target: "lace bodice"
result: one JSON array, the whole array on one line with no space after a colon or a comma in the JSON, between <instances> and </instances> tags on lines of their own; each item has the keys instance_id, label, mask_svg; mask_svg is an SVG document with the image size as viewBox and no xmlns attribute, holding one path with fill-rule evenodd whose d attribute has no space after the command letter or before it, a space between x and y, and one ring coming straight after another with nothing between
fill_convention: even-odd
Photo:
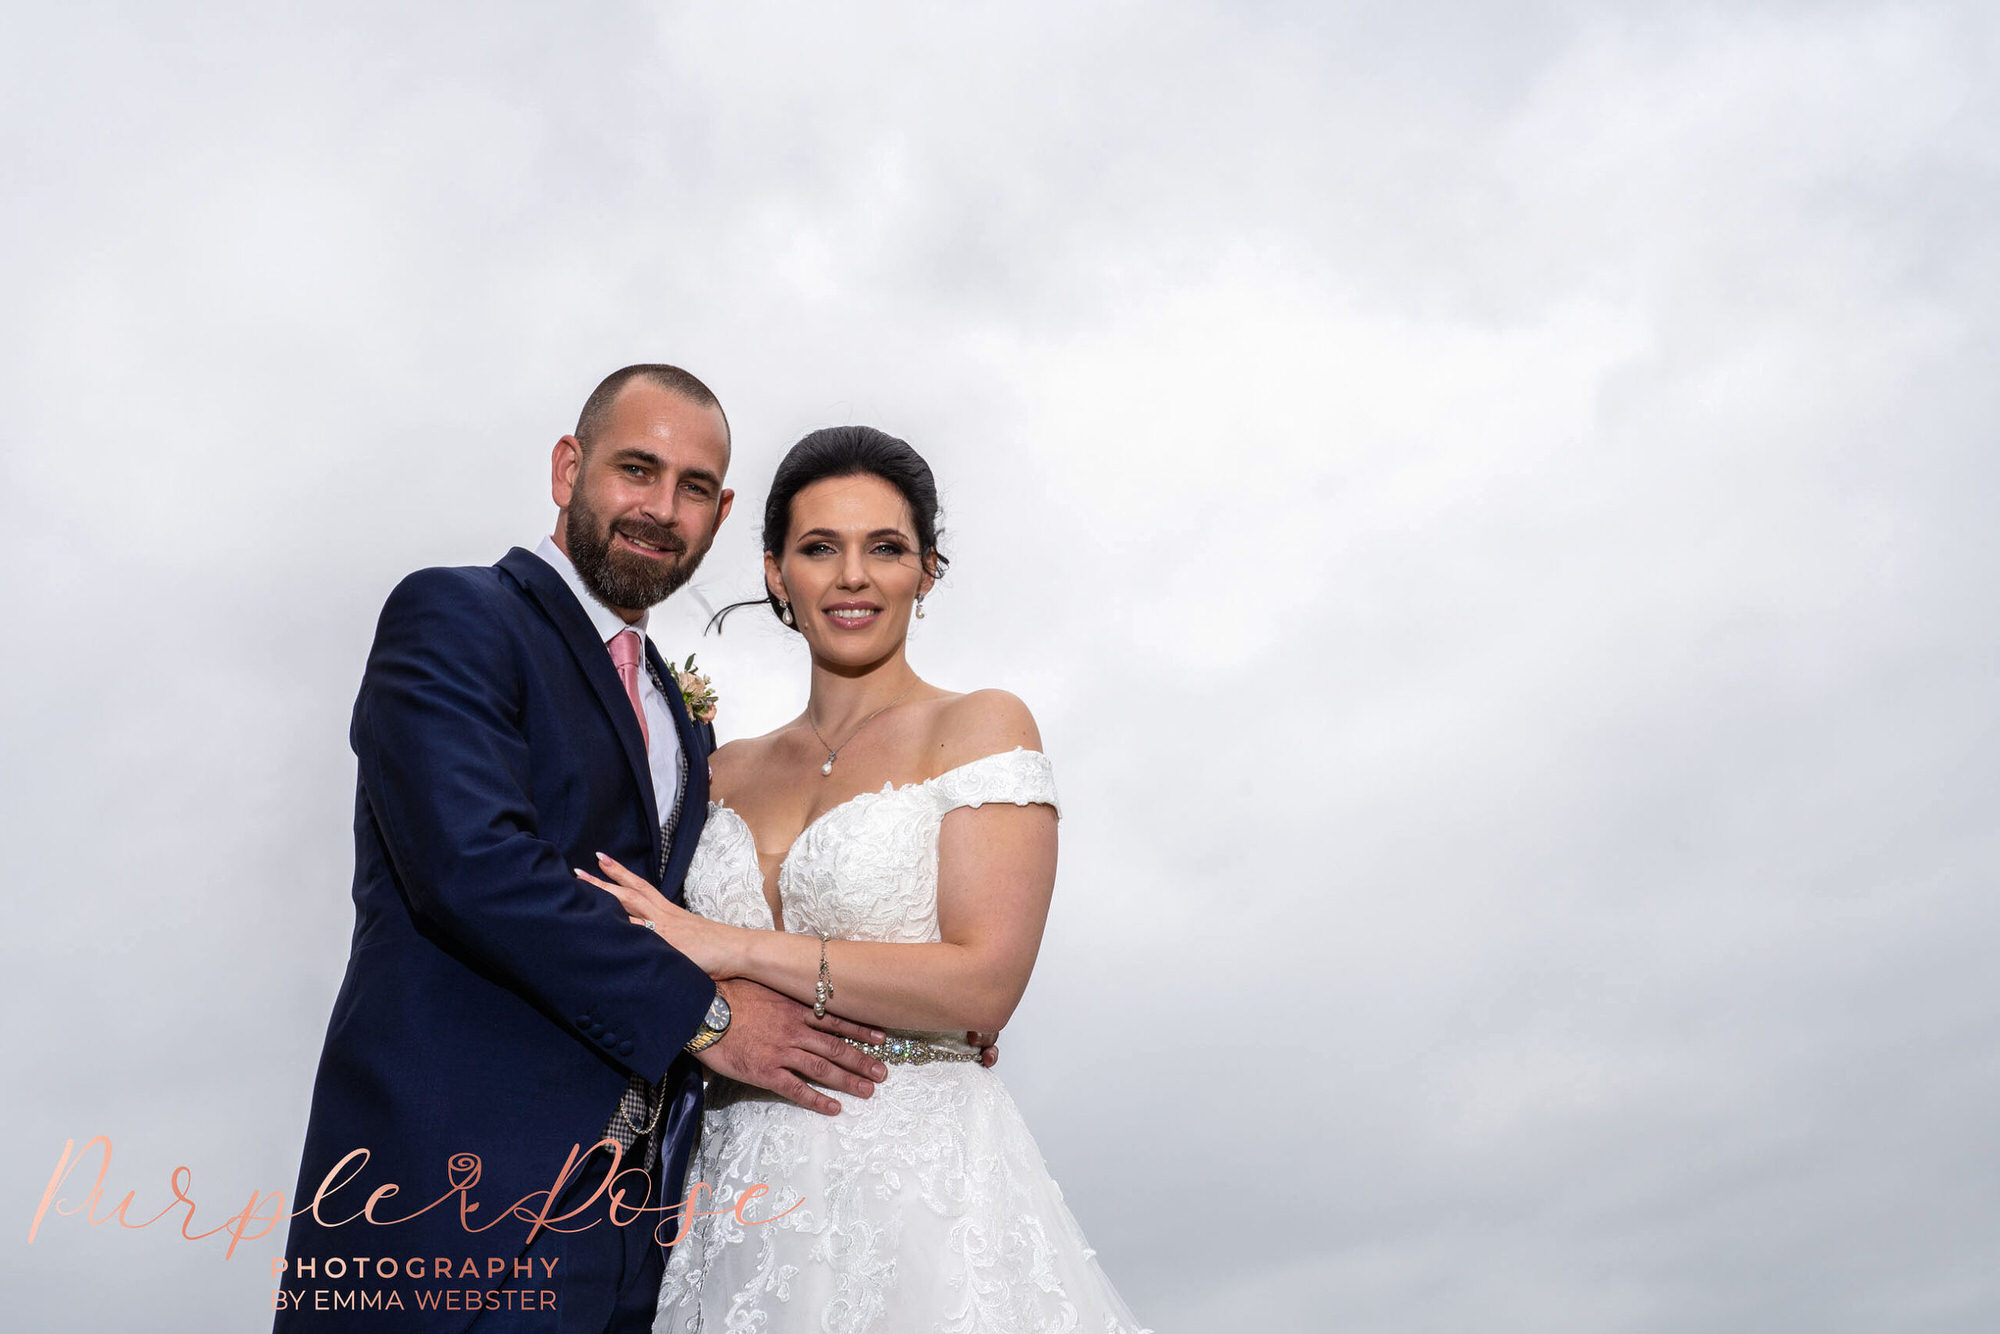
<instances>
[{"instance_id":1,"label":"lace bodice","mask_svg":"<svg viewBox=\"0 0 2000 1334\"><path fill-rule=\"evenodd\" d=\"M777 882L785 930L842 939L908 943L938 942L938 834L944 816L957 807L1000 802L1059 806L1048 756L1018 747L963 764L931 779L860 794L827 810L803 830L780 865ZM706 917L743 927L769 929L773 926L751 829L735 812L721 802L713 802L685 883L686 906Z\"/></svg>"}]
</instances>

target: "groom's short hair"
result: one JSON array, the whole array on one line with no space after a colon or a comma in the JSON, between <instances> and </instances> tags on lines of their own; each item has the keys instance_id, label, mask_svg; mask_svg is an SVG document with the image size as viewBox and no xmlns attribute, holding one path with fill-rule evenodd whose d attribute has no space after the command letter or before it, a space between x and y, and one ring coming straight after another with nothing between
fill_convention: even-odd
<instances>
[{"instance_id":1,"label":"groom's short hair","mask_svg":"<svg viewBox=\"0 0 2000 1334\"><path fill-rule=\"evenodd\" d=\"M593 443L593 437L603 426L618 395L627 384L636 379L642 379L681 396L700 407L714 408L724 419L726 440L729 433L728 419L716 395L697 377L681 368L665 364L634 364L612 372L589 395L579 415L574 434L587 455Z\"/></svg>"}]
</instances>

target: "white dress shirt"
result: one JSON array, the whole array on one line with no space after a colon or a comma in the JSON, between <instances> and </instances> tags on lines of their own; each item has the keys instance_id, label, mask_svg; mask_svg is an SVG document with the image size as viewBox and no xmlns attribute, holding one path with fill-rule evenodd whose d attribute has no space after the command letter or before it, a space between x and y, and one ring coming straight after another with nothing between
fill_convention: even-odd
<instances>
[{"instance_id":1,"label":"white dress shirt","mask_svg":"<svg viewBox=\"0 0 2000 1334\"><path fill-rule=\"evenodd\" d=\"M649 612L643 613L637 622L629 624L617 613L600 602L587 588L569 559L550 537L544 536L534 551L562 577L589 618L609 657L609 642L626 628L638 631L641 638L640 696L647 723L647 759L660 820L665 821L673 810L679 793L680 747L678 732L668 704L655 683L644 653ZM644 873L652 868L638 868Z\"/></svg>"}]
</instances>

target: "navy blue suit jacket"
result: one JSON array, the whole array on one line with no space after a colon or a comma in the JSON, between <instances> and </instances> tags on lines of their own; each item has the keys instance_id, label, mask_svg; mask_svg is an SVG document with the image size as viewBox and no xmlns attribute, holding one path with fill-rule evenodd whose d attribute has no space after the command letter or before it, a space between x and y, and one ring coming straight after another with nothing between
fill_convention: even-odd
<instances>
[{"instance_id":1,"label":"navy blue suit jacket","mask_svg":"<svg viewBox=\"0 0 2000 1334\"><path fill-rule=\"evenodd\" d=\"M479 1156L473 1228L493 1223L519 1198L550 1188L572 1146L598 1141L632 1074L667 1084L651 1203L676 1200L701 1108L700 1066L684 1053L716 990L701 968L632 923L610 894L573 877L599 850L656 878L676 901L706 814L712 731L690 720L672 677L650 647L689 763L673 844L666 848L638 722L604 646L564 580L535 554L516 547L493 567L429 568L404 578L385 603L354 709L350 740L358 759L352 951L324 1041L294 1209L305 1208L332 1166L356 1147L370 1150L366 1168L322 1207L329 1222L355 1216L377 1186L395 1182L400 1192L376 1205L376 1218L403 1218L451 1190L446 1164L456 1154ZM518 1255L529 1225L509 1218L484 1231L467 1231L455 1200L409 1221L321 1227L307 1214L293 1220L287 1256L474 1258ZM441 1316L370 1312L357 1318L372 1330L452 1328ZM279 1330L322 1328L327 1317L280 1314ZM327 1284L321 1259L319 1286L385 1288L367 1281ZM494 1288L500 1277L449 1286Z\"/></svg>"}]
</instances>

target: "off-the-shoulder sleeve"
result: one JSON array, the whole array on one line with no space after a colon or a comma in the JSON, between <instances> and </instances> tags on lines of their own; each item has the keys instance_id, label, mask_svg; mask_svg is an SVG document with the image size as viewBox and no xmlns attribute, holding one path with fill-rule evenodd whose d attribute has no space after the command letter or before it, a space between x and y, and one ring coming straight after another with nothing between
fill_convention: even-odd
<instances>
[{"instance_id":1,"label":"off-the-shoulder sleeve","mask_svg":"<svg viewBox=\"0 0 2000 1334\"><path fill-rule=\"evenodd\" d=\"M1050 761L1046 754L1017 747L1010 751L993 754L954 768L930 781L941 814L961 806L975 807L988 803L1047 804L1061 814Z\"/></svg>"}]
</instances>

